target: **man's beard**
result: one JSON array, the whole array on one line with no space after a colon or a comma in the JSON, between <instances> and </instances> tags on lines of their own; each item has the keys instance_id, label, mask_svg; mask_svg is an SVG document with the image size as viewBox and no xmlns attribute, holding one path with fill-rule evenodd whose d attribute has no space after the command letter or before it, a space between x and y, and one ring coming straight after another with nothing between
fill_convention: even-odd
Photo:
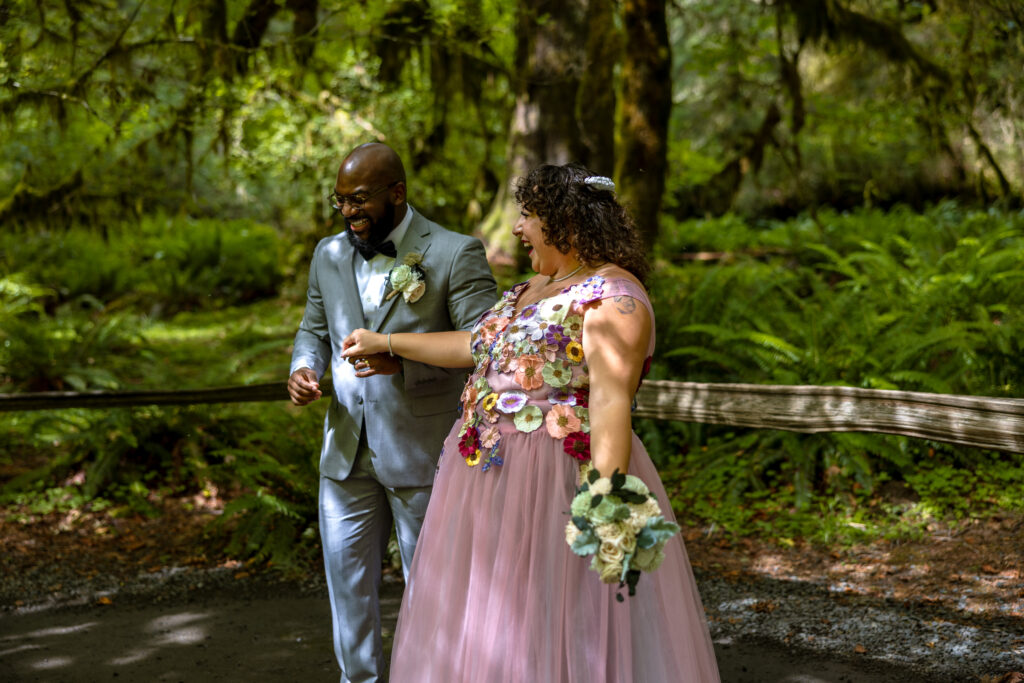
<instances>
[{"instance_id":1,"label":"man's beard","mask_svg":"<svg viewBox=\"0 0 1024 683\"><path fill-rule=\"evenodd\" d=\"M380 219L374 219L367 215L366 218L370 221L369 230L369 236L367 240L362 240L352 231L349 219L345 217L345 225L350 237L354 242L363 244L369 246L375 247L384 241L387 236L395 228L395 206L391 204L387 204L384 213Z\"/></svg>"}]
</instances>

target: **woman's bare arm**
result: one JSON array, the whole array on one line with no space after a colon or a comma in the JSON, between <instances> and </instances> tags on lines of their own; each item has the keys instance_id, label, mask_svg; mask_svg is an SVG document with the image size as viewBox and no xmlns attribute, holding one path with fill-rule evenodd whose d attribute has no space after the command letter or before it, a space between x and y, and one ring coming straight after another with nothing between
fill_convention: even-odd
<instances>
[{"instance_id":1,"label":"woman's bare arm","mask_svg":"<svg viewBox=\"0 0 1024 683\"><path fill-rule=\"evenodd\" d=\"M602 476L610 476L616 468L624 473L628 470L632 439L631 408L634 395L639 383L652 329L652 321L647 307L635 298L628 296L616 296L599 302L584 318L583 339L584 354L589 368L590 388L589 416L591 428L591 445L592 463Z\"/></svg>"},{"instance_id":2,"label":"woman's bare arm","mask_svg":"<svg viewBox=\"0 0 1024 683\"><path fill-rule=\"evenodd\" d=\"M354 358L389 352L407 359L441 367L452 368L472 367L474 363L470 349L471 333L463 330L423 333L390 333L390 349L388 343L388 334L375 333L364 329L357 329L350 333L343 342L343 358Z\"/></svg>"}]
</instances>

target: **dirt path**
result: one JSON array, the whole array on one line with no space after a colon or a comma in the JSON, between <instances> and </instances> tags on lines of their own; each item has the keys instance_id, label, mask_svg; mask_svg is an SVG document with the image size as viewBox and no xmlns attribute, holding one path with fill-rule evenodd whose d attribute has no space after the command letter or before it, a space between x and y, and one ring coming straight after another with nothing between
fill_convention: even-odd
<instances>
[{"instance_id":1,"label":"dirt path","mask_svg":"<svg viewBox=\"0 0 1024 683\"><path fill-rule=\"evenodd\" d=\"M325 596L296 591L292 594L266 595L214 593L192 597L180 604L162 602L80 606L9 612L0 616L0 680L9 682L60 683L140 682L225 683L338 681L338 675L331 651L328 608ZM767 643L716 643L723 683L904 683L908 681L927 681L905 669L868 660L847 662ZM401 585L391 583L382 591L388 634L393 627L399 604Z\"/></svg>"},{"instance_id":2,"label":"dirt path","mask_svg":"<svg viewBox=\"0 0 1024 683\"><path fill-rule=\"evenodd\" d=\"M328 610L319 563L311 563L305 581L283 581L275 572L257 571L237 561L203 552L214 545L203 534L214 508L199 501L167 499L158 518L114 518L98 513L37 515L7 509L0 526L0 682L179 681L337 681L330 642ZM728 542L691 527L684 532L716 644L723 682L866 683L981 681L995 683L1012 671L1024 671L1024 520L1020 515L946 529L937 527L930 537L914 543L883 542L837 550L814 548L800 543L786 548L750 539ZM386 628L393 628L402 584L390 582L384 589Z\"/></svg>"}]
</instances>

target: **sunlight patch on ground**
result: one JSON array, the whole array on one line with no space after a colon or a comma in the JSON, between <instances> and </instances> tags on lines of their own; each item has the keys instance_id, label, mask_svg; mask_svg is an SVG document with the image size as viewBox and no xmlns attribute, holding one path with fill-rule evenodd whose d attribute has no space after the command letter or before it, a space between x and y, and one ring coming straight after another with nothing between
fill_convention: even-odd
<instances>
[{"instance_id":1,"label":"sunlight patch on ground","mask_svg":"<svg viewBox=\"0 0 1024 683\"><path fill-rule=\"evenodd\" d=\"M92 621L76 625L70 626L60 626L34 631L23 636L29 638L40 638L52 636L68 635L77 633L91 629L98 625L98 622Z\"/></svg>"},{"instance_id":2,"label":"sunlight patch on ground","mask_svg":"<svg viewBox=\"0 0 1024 683\"><path fill-rule=\"evenodd\" d=\"M137 663L145 659L156 651L156 648L146 648L144 649L135 649L120 657L110 660L109 664L113 666L125 666Z\"/></svg>"},{"instance_id":3,"label":"sunlight patch on ground","mask_svg":"<svg viewBox=\"0 0 1024 683\"><path fill-rule=\"evenodd\" d=\"M32 668L40 670L48 670L60 668L69 667L74 664L74 659L70 657L48 657L48 658L35 662L32 666Z\"/></svg>"},{"instance_id":4,"label":"sunlight patch on ground","mask_svg":"<svg viewBox=\"0 0 1024 683\"><path fill-rule=\"evenodd\" d=\"M195 630L182 628L194 622L210 618L210 613L193 613L185 612L181 613L163 616L153 620L146 628L147 631L153 633L166 633L175 629L190 630Z\"/></svg>"},{"instance_id":5,"label":"sunlight patch on ground","mask_svg":"<svg viewBox=\"0 0 1024 683\"><path fill-rule=\"evenodd\" d=\"M147 327L144 334L148 340L155 342L177 342L222 339L241 330L245 330L252 334L271 337L287 333L292 335L302 317L303 306L283 303L279 300L269 300L242 307L213 311L203 311L179 313L170 319L157 321Z\"/></svg>"},{"instance_id":6,"label":"sunlight patch on ground","mask_svg":"<svg viewBox=\"0 0 1024 683\"><path fill-rule=\"evenodd\" d=\"M191 645L208 639L209 635L206 628L195 623L201 621L210 619L212 615L208 613L183 612L160 617L151 621L144 629L154 636L145 644L109 661L112 666L127 666L141 661L156 652L163 647L174 645Z\"/></svg>"},{"instance_id":7,"label":"sunlight patch on ground","mask_svg":"<svg viewBox=\"0 0 1024 683\"><path fill-rule=\"evenodd\" d=\"M750 568L754 573L775 577L791 574L794 570L793 566L786 558L781 555L768 553L757 556L754 560Z\"/></svg>"}]
</instances>

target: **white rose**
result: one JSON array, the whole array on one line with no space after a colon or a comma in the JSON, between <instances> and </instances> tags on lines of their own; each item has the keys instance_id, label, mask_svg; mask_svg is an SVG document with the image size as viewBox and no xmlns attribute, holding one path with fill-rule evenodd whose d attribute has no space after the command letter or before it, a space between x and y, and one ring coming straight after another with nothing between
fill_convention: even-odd
<instances>
[{"instance_id":1,"label":"white rose","mask_svg":"<svg viewBox=\"0 0 1024 683\"><path fill-rule=\"evenodd\" d=\"M408 303L414 303L422 297L426 288L424 281L420 281L409 291L404 292L404 297Z\"/></svg>"},{"instance_id":2,"label":"white rose","mask_svg":"<svg viewBox=\"0 0 1024 683\"><path fill-rule=\"evenodd\" d=\"M594 555L590 568L599 574L600 580L604 583L613 584L620 582L621 572L621 566L617 566L612 564L608 564L600 560L598 555Z\"/></svg>"},{"instance_id":3,"label":"white rose","mask_svg":"<svg viewBox=\"0 0 1024 683\"><path fill-rule=\"evenodd\" d=\"M574 522L571 521L567 523L565 530L565 538L568 545L572 546L580 534L580 531L577 527Z\"/></svg>"},{"instance_id":4,"label":"white rose","mask_svg":"<svg viewBox=\"0 0 1024 683\"><path fill-rule=\"evenodd\" d=\"M662 512L655 498L650 498L637 508L637 512L647 517L654 517L662 515Z\"/></svg>"},{"instance_id":5,"label":"white rose","mask_svg":"<svg viewBox=\"0 0 1024 683\"><path fill-rule=\"evenodd\" d=\"M621 575L621 569L622 563L625 558L625 550L620 545L603 541L600 545L597 556L604 564L617 566Z\"/></svg>"},{"instance_id":6,"label":"white rose","mask_svg":"<svg viewBox=\"0 0 1024 683\"><path fill-rule=\"evenodd\" d=\"M634 551L636 547L636 538L635 534L627 525L619 523L601 524L595 528L598 537L602 542L602 546L606 543L620 549L625 553L630 553Z\"/></svg>"},{"instance_id":7,"label":"white rose","mask_svg":"<svg viewBox=\"0 0 1024 683\"><path fill-rule=\"evenodd\" d=\"M646 514L642 513L638 508L631 506L631 513L629 518L623 522L630 530L634 534L639 533L646 525L649 518Z\"/></svg>"}]
</instances>

